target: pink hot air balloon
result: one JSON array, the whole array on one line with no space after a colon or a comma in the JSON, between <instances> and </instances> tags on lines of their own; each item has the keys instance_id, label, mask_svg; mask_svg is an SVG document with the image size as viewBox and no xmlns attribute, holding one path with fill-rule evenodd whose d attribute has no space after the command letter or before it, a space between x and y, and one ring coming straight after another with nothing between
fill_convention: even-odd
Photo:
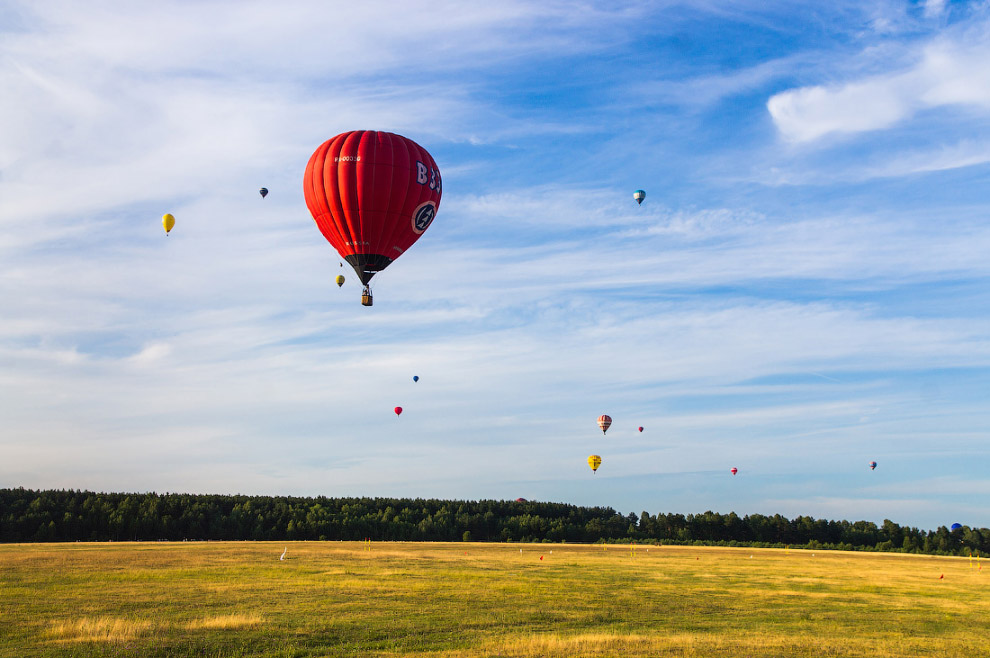
<instances>
[{"instance_id":1,"label":"pink hot air balloon","mask_svg":"<svg viewBox=\"0 0 990 658\"><path fill-rule=\"evenodd\" d=\"M734 467L730 469L731 474L736 475L738 471L739 470L735 467Z\"/></svg>"},{"instance_id":2,"label":"pink hot air balloon","mask_svg":"<svg viewBox=\"0 0 990 658\"><path fill-rule=\"evenodd\" d=\"M398 406L397 405L394 409L394 412L397 416L401 414L403 410L402 407Z\"/></svg>"},{"instance_id":3,"label":"pink hot air balloon","mask_svg":"<svg viewBox=\"0 0 990 658\"><path fill-rule=\"evenodd\" d=\"M610 427L612 421L611 417L603 414L597 420L598 425L602 430L604 435Z\"/></svg>"}]
</instances>

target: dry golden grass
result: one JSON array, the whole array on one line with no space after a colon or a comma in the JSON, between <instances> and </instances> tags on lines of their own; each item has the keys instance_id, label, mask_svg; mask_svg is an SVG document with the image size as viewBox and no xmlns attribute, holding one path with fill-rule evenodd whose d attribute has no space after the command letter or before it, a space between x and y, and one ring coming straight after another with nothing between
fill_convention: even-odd
<instances>
[{"instance_id":1,"label":"dry golden grass","mask_svg":"<svg viewBox=\"0 0 990 658\"><path fill-rule=\"evenodd\" d=\"M232 614L228 615L220 615L194 620L185 624L186 629L193 630L210 629L208 630L226 629L253 628L261 625L264 622L261 616L253 614Z\"/></svg>"},{"instance_id":2,"label":"dry golden grass","mask_svg":"<svg viewBox=\"0 0 990 658\"><path fill-rule=\"evenodd\" d=\"M990 570L977 571L966 559L883 554L690 547L644 547L444 543L375 543L370 551L361 542L290 542L287 560L279 561L284 542L189 543L0 545L0 656L233 656L267 658L343 656L464 658L478 656L510 658L649 656L697 658L703 656L747 657L978 658L990 655Z\"/></svg>"},{"instance_id":3,"label":"dry golden grass","mask_svg":"<svg viewBox=\"0 0 990 658\"><path fill-rule=\"evenodd\" d=\"M149 631L152 626L152 622L129 619L105 617L91 618L86 617L73 620L54 622L48 630L47 634L50 639L65 642L122 642L132 640Z\"/></svg>"}]
</instances>

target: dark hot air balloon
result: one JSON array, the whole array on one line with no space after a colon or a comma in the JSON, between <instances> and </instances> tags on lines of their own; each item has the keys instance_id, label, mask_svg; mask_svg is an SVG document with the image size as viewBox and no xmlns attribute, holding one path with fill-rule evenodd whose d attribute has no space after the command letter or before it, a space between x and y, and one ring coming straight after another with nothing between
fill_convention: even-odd
<instances>
[{"instance_id":1,"label":"dark hot air balloon","mask_svg":"<svg viewBox=\"0 0 990 658\"><path fill-rule=\"evenodd\" d=\"M259 192L262 198L266 197L268 193L268 189L264 187L260 188Z\"/></svg>"},{"instance_id":2,"label":"dark hot air balloon","mask_svg":"<svg viewBox=\"0 0 990 658\"><path fill-rule=\"evenodd\" d=\"M363 285L362 304L372 306L372 298L369 283L374 275L387 267L417 241L434 219L440 203L442 187L439 169L428 152L412 140L392 133L373 131L351 131L339 135L323 143L310 158L304 174L304 193L306 204L322 234L354 269Z\"/></svg>"},{"instance_id":3,"label":"dark hot air balloon","mask_svg":"<svg viewBox=\"0 0 990 658\"><path fill-rule=\"evenodd\" d=\"M413 376L413 380L414 382L418 382L419 380L419 376Z\"/></svg>"},{"instance_id":4,"label":"dark hot air balloon","mask_svg":"<svg viewBox=\"0 0 990 658\"><path fill-rule=\"evenodd\" d=\"M871 461L869 464L871 470L875 470L875 469L877 466L877 462L875 461Z\"/></svg>"},{"instance_id":5,"label":"dark hot air balloon","mask_svg":"<svg viewBox=\"0 0 990 658\"><path fill-rule=\"evenodd\" d=\"M644 430L644 429L641 425L639 428L638 426L638 430L641 434Z\"/></svg>"}]
</instances>

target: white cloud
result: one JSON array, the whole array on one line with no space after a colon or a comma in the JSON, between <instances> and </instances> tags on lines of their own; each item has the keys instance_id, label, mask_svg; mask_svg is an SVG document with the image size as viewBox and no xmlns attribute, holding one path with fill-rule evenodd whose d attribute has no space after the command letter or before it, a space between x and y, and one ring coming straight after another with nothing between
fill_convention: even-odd
<instances>
[{"instance_id":1,"label":"white cloud","mask_svg":"<svg viewBox=\"0 0 990 658\"><path fill-rule=\"evenodd\" d=\"M886 129L927 109L958 105L972 107L984 113L990 106L990 45L985 30L967 32L961 40L946 36L927 44L922 50L916 64L905 70L870 76L840 84L803 87L775 94L767 101L767 108L782 136L793 143L811 142L833 133L855 133Z\"/></svg>"},{"instance_id":2,"label":"white cloud","mask_svg":"<svg viewBox=\"0 0 990 658\"><path fill-rule=\"evenodd\" d=\"M946 0L924 0L924 9L923 13L926 18L936 18L940 16L945 12L946 6Z\"/></svg>"}]
</instances>

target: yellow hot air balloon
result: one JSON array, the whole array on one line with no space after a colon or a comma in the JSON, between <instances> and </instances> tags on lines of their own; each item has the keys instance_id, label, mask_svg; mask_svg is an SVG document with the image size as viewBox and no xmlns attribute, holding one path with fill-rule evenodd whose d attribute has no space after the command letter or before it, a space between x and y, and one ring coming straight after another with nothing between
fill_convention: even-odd
<instances>
[{"instance_id":1,"label":"yellow hot air balloon","mask_svg":"<svg viewBox=\"0 0 990 658\"><path fill-rule=\"evenodd\" d=\"M602 458L597 455L590 455L587 460L589 466L595 473L600 466L602 462Z\"/></svg>"},{"instance_id":2,"label":"yellow hot air balloon","mask_svg":"<svg viewBox=\"0 0 990 658\"><path fill-rule=\"evenodd\" d=\"M167 236L175 224L175 219L173 215L169 213L165 213L162 218L162 224L165 230Z\"/></svg>"},{"instance_id":3,"label":"yellow hot air balloon","mask_svg":"<svg viewBox=\"0 0 990 658\"><path fill-rule=\"evenodd\" d=\"M335 280L338 286L338 287L342 287L345 281L345 277L342 275L338 275Z\"/></svg>"}]
</instances>

